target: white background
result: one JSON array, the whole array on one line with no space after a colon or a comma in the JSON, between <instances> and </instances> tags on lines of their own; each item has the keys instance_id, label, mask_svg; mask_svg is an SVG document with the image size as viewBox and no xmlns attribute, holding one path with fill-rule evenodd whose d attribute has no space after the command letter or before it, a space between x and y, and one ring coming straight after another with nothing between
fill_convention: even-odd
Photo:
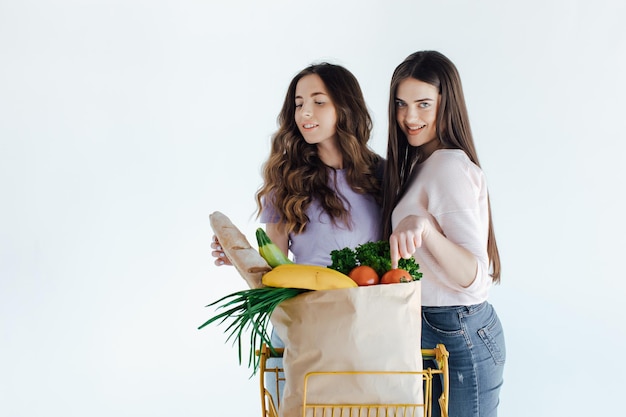
<instances>
[{"instance_id":1,"label":"white background","mask_svg":"<svg viewBox=\"0 0 626 417\"><path fill-rule=\"evenodd\" d=\"M598 416L620 409L616 404L622 399L626 332L623 319L625 226L624 181L626 66L626 3L615 1L315 1L102 0L98 1L0 0L0 415L4 417L173 417L261 415L257 383L217 326L196 330L213 312L203 306L246 285L232 268L215 268L210 257L208 214L219 209L254 240L254 194L261 181L259 173L289 81L304 65L325 60L344 65L359 78L375 122L373 149L385 154L388 85L394 67L415 50L435 48L454 60L461 73L480 159L489 181L495 225L503 263L502 285L494 288L491 299L505 327L508 353L500 416Z\"/></svg>"}]
</instances>

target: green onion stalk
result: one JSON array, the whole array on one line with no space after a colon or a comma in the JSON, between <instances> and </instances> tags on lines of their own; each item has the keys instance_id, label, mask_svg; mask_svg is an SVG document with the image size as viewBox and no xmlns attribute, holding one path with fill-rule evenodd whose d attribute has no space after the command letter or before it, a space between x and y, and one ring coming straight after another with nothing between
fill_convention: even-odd
<instances>
[{"instance_id":1,"label":"green onion stalk","mask_svg":"<svg viewBox=\"0 0 626 417\"><path fill-rule=\"evenodd\" d=\"M217 309L225 309L197 328L201 329L210 324L219 321L218 325L230 322L224 332L228 333L227 342L232 339L233 345L237 343L239 364L242 364L242 337L246 332L250 332L250 349L248 359L248 367L253 367L252 376L256 374L261 359L255 352L261 349L263 343L267 344L271 350L275 353L267 330L272 312L282 302L309 290L293 288L284 288L264 287L240 291L221 298L207 305L206 308L218 305Z\"/></svg>"}]
</instances>

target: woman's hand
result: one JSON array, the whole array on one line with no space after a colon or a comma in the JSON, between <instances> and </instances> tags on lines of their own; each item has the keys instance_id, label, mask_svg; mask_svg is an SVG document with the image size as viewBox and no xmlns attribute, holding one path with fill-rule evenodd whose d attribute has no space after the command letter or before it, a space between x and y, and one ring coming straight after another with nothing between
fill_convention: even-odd
<instances>
[{"instance_id":1,"label":"woman's hand","mask_svg":"<svg viewBox=\"0 0 626 417\"><path fill-rule=\"evenodd\" d=\"M398 267L398 261L402 258L407 259L414 255L416 249L422 246L426 234L429 229L430 224L426 218L413 215L409 215L402 220L397 226L389 238L390 245L391 267L394 269Z\"/></svg>"},{"instance_id":2,"label":"woman's hand","mask_svg":"<svg viewBox=\"0 0 626 417\"><path fill-rule=\"evenodd\" d=\"M226 256L216 236L213 235L211 244L211 248L214 249L211 253L213 257L216 258L214 262L216 266L229 265L233 265L230 261Z\"/></svg>"},{"instance_id":3,"label":"woman's hand","mask_svg":"<svg viewBox=\"0 0 626 417\"><path fill-rule=\"evenodd\" d=\"M463 287L468 287L475 280L478 264L474 255L463 247L451 241L434 227L432 223L426 218L414 215L409 215L400 221L389 238L391 263L392 268L397 268L400 258L410 258L414 254L416 249L424 246L431 254L445 273L449 277Z\"/></svg>"}]
</instances>

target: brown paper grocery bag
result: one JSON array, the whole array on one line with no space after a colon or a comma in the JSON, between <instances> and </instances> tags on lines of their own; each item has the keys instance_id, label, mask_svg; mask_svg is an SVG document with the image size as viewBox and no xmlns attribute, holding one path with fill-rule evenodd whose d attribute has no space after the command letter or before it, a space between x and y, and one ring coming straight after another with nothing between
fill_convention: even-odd
<instances>
[{"instance_id":1,"label":"brown paper grocery bag","mask_svg":"<svg viewBox=\"0 0 626 417\"><path fill-rule=\"evenodd\" d=\"M308 292L281 303L272 314L272 323L278 335L285 343L283 362L285 377L285 388L279 411L279 417L301 417L303 400L305 375L309 372L348 371L422 371L421 342L421 282L415 282ZM330 404L400 404L421 403L423 396L421 378L414 375L356 375L324 375L309 379L306 391L307 404L317 403Z\"/></svg>"}]
</instances>

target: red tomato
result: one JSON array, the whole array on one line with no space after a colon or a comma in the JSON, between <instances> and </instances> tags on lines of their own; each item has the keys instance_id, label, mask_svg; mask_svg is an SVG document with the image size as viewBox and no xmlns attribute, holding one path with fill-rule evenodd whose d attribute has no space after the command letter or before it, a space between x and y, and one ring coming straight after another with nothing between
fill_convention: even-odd
<instances>
[{"instance_id":1,"label":"red tomato","mask_svg":"<svg viewBox=\"0 0 626 417\"><path fill-rule=\"evenodd\" d=\"M395 283L410 282L413 280L410 274L405 270L397 268L399 269L392 269L386 272L382 277L380 281L381 284L388 284Z\"/></svg>"},{"instance_id":2,"label":"red tomato","mask_svg":"<svg viewBox=\"0 0 626 417\"><path fill-rule=\"evenodd\" d=\"M371 267L363 265L361 265L352 269L349 273L349 277L353 279L359 286L363 286L374 285L379 283L379 277L375 270Z\"/></svg>"}]
</instances>

